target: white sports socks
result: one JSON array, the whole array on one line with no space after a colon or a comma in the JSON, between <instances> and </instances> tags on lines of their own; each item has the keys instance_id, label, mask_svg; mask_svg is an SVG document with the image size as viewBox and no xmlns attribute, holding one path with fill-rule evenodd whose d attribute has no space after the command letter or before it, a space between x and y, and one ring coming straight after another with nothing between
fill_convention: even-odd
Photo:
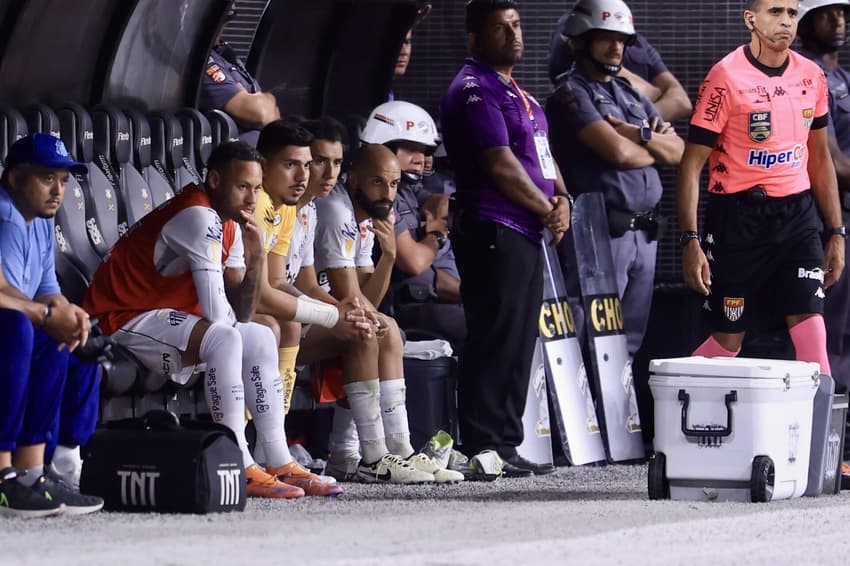
<instances>
[{"instance_id":1,"label":"white sports socks","mask_svg":"<svg viewBox=\"0 0 850 566\"><path fill-rule=\"evenodd\" d=\"M360 450L359 439L353 416L351 409L335 405L332 426L328 447L330 453L335 455L344 456L348 456L359 455Z\"/></svg>"},{"instance_id":2,"label":"white sports socks","mask_svg":"<svg viewBox=\"0 0 850 566\"><path fill-rule=\"evenodd\" d=\"M277 467L290 463L293 459L288 448L285 432L285 412L283 386L279 371L277 342L270 328L257 323L239 323L235 326L242 338L243 347L242 360L242 379L245 391L245 403L252 416L257 432L257 443L262 449L267 467Z\"/></svg>"},{"instance_id":3,"label":"white sports socks","mask_svg":"<svg viewBox=\"0 0 850 566\"><path fill-rule=\"evenodd\" d=\"M406 406L406 390L405 381L402 379L380 380L380 404L386 440L387 447L391 453L407 458L414 453L410 440L410 436Z\"/></svg>"},{"instance_id":4,"label":"white sports socks","mask_svg":"<svg viewBox=\"0 0 850 566\"><path fill-rule=\"evenodd\" d=\"M18 482L27 487L32 487L44 473L44 465L38 465L26 469L24 474L18 476Z\"/></svg>"},{"instance_id":5,"label":"white sports socks","mask_svg":"<svg viewBox=\"0 0 850 566\"><path fill-rule=\"evenodd\" d=\"M245 467L255 464L248 449L245 433L245 403L242 379L242 370L243 348L240 333L234 328L226 324L213 323L206 332L200 344L199 357L206 365L204 388L205 398L214 422L223 424L233 431L242 454Z\"/></svg>"},{"instance_id":6,"label":"white sports socks","mask_svg":"<svg viewBox=\"0 0 850 566\"><path fill-rule=\"evenodd\" d=\"M378 380L374 380L346 383L344 387L354 420L359 438L362 458L365 462L370 464L376 462L389 452L385 440L383 423L381 415L380 388Z\"/></svg>"}]
</instances>

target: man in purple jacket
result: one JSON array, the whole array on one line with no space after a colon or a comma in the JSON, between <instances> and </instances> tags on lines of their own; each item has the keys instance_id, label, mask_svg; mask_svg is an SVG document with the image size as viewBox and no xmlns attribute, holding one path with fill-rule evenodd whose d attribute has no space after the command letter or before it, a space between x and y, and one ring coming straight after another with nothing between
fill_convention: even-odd
<instances>
[{"instance_id":1,"label":"man in purple jacket","mask_svg":"<svg viewBox=\"0 0 850 566\"><path fill-rule=\"evenodd\" d=\"M452 81L440 107L446 150L457 171L457 201L451 236L462 281L461 294L467 318L468 334L460 364L459 397L459 422L465 452L472 456L488 450L496 451L504 462L503 475L544 474L555 470L550 464L535 464L517 455L516 447L524 440L522 422L542 291L542 261L540 245L544 228L549 228L557 242L570 225L570 202L562 177L548 147L548 126L544 112L535 99L520 88L510 74L522 56L523 45L519 14L514 0L472 0L466 4L466 26L472 55Z\"/></svg>"}]
</instances>

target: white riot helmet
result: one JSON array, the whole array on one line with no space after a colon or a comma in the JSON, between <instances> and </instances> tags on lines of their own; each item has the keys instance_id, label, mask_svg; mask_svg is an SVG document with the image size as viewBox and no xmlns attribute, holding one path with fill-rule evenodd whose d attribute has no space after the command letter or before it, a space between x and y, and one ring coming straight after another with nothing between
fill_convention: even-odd
<instances>
[{"instance_id":1,"label":"white riot helmet","mask_svg":"<svg viewBox=\"0 0 850 566\"><path fill-rule=\"evenodd\" d=\"M435 123L429 113L422 108L414 104L402 101L390 101L377 106L370 114L361 136L363 142L373 144L387 144L393 142L408 141L425 145L427 153L431 153L436 149L440 142Z\"/></svg>"},{"instance_id":2,"label":"white riot helmet","mask_svg":"<svg viewBox=\"0 0 850 566\"><path fill-rule=\"evenodd\" d=\"M807 13L822 7L837 5L846 6L845 10L850 9L850 0L800 0L798 7L798 22L802 22Z\"/></svg>"},{"instance_id":3,"label":"white riot helmet","mask_svg":"<svg viewBox=\"0 0 850 566\"><path fill-rule=\"evenodd\" d=\"M580 0L574 8L564 25L563 34L570 37L577 37L591 30L602 30L618 32L628 36L632 42L636 33L634 28L632 14L626 3L621 0Z\"/></svg>"},{"instance_id":4,"label":"white riot helmet","mask_svg":"<svg viewBox=\"0 0 850 566\"><path fill-rule=\"evenodd\" d=\"M564 36L576 38L594 30L599 30L617 32L626 36L626 46L631 45L636 37L631 11L623 0L580 0L573 9L566 21L562 30ZM576 49L576 55L587 57L600 72L613 76L618 74L622 68L622 63L615 65L596 60L590 55L589 48L585 47Z\"/></svg>"}]
</instances>

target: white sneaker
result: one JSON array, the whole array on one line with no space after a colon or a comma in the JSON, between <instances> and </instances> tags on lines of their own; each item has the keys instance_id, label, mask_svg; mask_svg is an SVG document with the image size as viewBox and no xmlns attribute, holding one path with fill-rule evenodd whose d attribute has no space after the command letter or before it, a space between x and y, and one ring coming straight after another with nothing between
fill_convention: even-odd
<instances>
[{"instance_id":1,"label":"white sneaker","mask_svg":"<svg viewBox=\"0 0 850 566\"><path fill-rule=\"evenodd\" d=\"M443 468L432 458L421 452L410 456L407 461L415 468L419 470L433 475L437 483L450 483L459 482L465 480L464 475L460 472Z\"/></svg>"},{"instance_id":2,"label":"white sneaker","mask_svg":"<svg viewBox=\"0 0 850 566\"><path fill-rule=\"evenodd\" d=\"M477 481L494 481L502 475L502 470L504 462L495 450L483 450L470 459L469 464L471 471L469 479Z\"/></svg>"},{"instance_id":3,"label":"white sneaker","mask_svg":"<svg viewBox=\"0 0 850 566\"><path fill-rule=\"evenodd\" d=\"M453 447L453 438L446 432L440 429L425 445L420 452L433 459L441 468L450 468L449 464Z\"/></svg>"},{"instance_id":4,"label":"white sneaker","mask_svg":"<svg viewBox=\"0 0 850 566\"><path fill-rule=\"evenodd\" d=\"M358 478L368 483L388 483L411 484L434 482L436 477L432 474L418 469L406 460L396 455L387 454L374 464L368 464L361 462L358 468Z\"/></svg>"}]
</instances>

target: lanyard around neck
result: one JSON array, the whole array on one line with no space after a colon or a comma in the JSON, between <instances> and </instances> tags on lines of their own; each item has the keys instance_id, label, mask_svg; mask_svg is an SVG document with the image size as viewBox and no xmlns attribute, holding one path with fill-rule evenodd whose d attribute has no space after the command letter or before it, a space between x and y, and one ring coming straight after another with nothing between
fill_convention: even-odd
<instances>
[{"instance_id":1,"label":"lanyard around neck","mask_svg":"<svg viewBox=\"0 0 850 566\"><path fill-rule=\"evenodd\" d=\"M526 109L529 118L533 125L536 131L537 127L536 120L531 104L525 91L520 88L516 81L512 78L509 79L513 86L519 93L522 99Z\"/></svg>"}]
</instances>

